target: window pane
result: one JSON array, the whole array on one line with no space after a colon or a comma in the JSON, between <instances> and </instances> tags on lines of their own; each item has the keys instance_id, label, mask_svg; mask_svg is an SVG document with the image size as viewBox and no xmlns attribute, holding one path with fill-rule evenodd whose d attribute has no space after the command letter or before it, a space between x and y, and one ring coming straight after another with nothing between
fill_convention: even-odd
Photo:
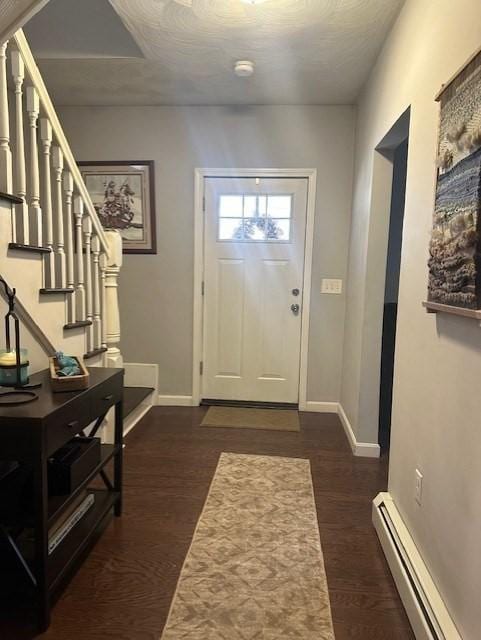
<instances>
[{"instance_id":1,"label":"window pane","mask_svg":"<svg viewBox=\"0 0 481 640\"><path fill-rule=\"evenodd\" d=\"M242 219L238 218L219 218L219 240L235 240L243 238L242 223Z\"/></svg>"},{"instance_id":2,"label":"window pane","mask_svg":"<svg viewBox=\"0 0 481 640\"><path fill-rule=\"evenodd\" d=\"M244 217L255 217L257 213L257 196L244 196Z\"/></svg>"},{"instance_id":3,"label":"window pane","mask_svg":"<svg viewBox=\"0 0 481 640\"><path fill-rule=\"evenodd\" d=\"M286 241L290 239L290 220L286 219L277 219L267 218L266 239L273 240L279 240Z\"/></svg>"},{"instance_id":4,"label":"window pane","mask_svg":"<svg viewBox=\"0 0 481 640\"><path fill-rule=\"evenodd\" d=\"M292 199L290 195L283 195L281 196L269 196L267 204L267 216L274 218L291 218L291 209Z\"/></svg>"},{"instance_id":5,"label":"window pane","mask_svg":"<svg viewBox=\"0 0 481 640\"><path fill-rule=\"evenodd\" d=\"M242 217L242 196L236 195L220 195L219 213L219 217L223 218Z\"/></svg>"},{"instance_id":6,"label":"window pane","mask_svg":"<svg viewBox=\"0 0 481 640\"><path fill-rule=\"evenodd\" d=\"M265 216L267 211L267 196L259 196L258 199L258 215L263 216Z\"/></svg>"}]
</instances>

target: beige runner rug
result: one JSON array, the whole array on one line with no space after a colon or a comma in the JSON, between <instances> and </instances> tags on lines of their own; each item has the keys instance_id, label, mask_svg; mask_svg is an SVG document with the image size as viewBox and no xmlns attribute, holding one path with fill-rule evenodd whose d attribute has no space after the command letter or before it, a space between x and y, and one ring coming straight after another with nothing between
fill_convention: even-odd
<instances>
[{"instance_id":1,"label":"beige runner rug","mask_svg":"<svg viewBox=\"0 0 481 640\"><path fill-rule=\"evenodd\" d=\"M300 459L222 453L207 499L182 570L161 640L334 640L327 585L320 542L309 461Z\"/></svg>"},{"instance_id":2,"label":"beige runner rug","mask_svg":"<svg viewBox=\"0 0 481 640\"><path fill-rule=\"evenodd\" d=\"M259 409L240 407L210 406L201 423L201 427L220 427L243 428L263 430L292 431L300 431L299 416L297 410L281 409Z\"/></svg>"}]
</instances>

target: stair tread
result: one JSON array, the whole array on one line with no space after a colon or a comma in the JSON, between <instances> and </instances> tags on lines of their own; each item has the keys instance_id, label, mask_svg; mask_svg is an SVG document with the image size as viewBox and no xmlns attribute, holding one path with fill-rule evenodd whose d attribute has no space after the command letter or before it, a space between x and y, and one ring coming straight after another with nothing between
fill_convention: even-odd
<instances>
[{"instance_id":1,"label":"stair tread","mask_svg":"<svg viewBox=\"0 0 481 640\"><path fill-rule=\"evenodd\" d=\"M142 401L150 395L154 390L153 388L143 387L124 387L123 392L123 411L124 419L138 406L140 405Z\"/></svg>"},{"instance_id":2,"label":"stair tread","mask_svg":"<svg viewBox=\"0 0 481 640\"><path fill-rule=\"evenodd\" d=\"M88 320L82 320L84 321L79 321L65 324L63 327L64 330L72 330L78 328L90 326L93 324L92 321Z\"/></svg>"},{"instance_id":3,"label":"stair tread","mask_svg":"<svg viewBox=\"0 0 481 640\"><path fill-rule=\"evenodd\" d=\"M11 242L8 246L9 250L14 250L30 252L35 253L50 253L51 249L47 247L43 247L35 245L27 245L20 243L15 243Z\"/></svg>"},{"instance_id":4,"label":"stair tread","mask_svg":"<svg viewBox=\"0 0 481 640\"><path fill-rule=\"evenodd\" d=\"M103 348L95 349L84 354L83 358L85 359L89 359L106 352L108 348L104 347Z\"/></svg>"},{"instance_id":5,"label":"stair tread","mask_svg":"<svg viewBox=\"0 0 481 640\"><path fill-rule=\"evenodd\" d=\"M23 198L16 196L12 194L0 191L0 200L6 200L12 203L16 204L20 204L24 202Z\"/></svg>"},{"instance_id":6,"label":"stair tread","mask_svg":"<svg viewBox=\"0 0 481 640\"><path fill-rule=\"evenodd\" d=\"M41 288L40 291L41 294L56 294L58 293L69 294L73 293L74 290L71 288Z\"/></svg>"}]
</instances>

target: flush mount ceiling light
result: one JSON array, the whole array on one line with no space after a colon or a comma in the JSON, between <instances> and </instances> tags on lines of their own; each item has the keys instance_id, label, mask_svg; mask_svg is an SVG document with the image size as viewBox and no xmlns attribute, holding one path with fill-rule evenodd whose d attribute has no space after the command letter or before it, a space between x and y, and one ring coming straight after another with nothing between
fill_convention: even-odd
<instances>
[{"instance_id":1,"label":"flush mount ceiling light","mask_svg":"<svg viewBox=\"0 0 481 640\"><path fill-rule=\"evenodd\" d=\"M267 0L241 0L246 4L255 5L260 4L266 1Z\"/></svg>"},{"instance_id":2,"label":"flush mount ceiling light","mask_svg":"<svg viewBox=\"0 0 481 640\"><path fill-rule=\"evenodd\" d=\"M246 60L240 60L235 63L234 70L235 74L239 77L248 77L253 75L254 71L254 66L253 62Z\"/></svg>"}]
</instances>

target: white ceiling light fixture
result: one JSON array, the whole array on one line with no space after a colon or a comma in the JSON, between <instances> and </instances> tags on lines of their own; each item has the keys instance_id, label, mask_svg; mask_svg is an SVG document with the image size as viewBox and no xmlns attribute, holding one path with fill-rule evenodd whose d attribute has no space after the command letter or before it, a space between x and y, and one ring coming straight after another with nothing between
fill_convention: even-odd
<instances>
[{"instance_id":1,"label":"white ceiling light fixture","mask_svg":"<svg viewBox=\"0 0 481 640\"><path fill-rule=\"evenodd\" d=\"M256 5L260 4L266 1L267 0L242 0L245 4Z\"/></svg>"},{"instance_id":2,"label":"white ceiling light fixture","mask_svg":"<svg viewBox=\"0 0 481 640\"><path fill-rule=\"evenodd\" d=\"M239 77L249 77L253 75L254 71L254 63L248 60L240 60L235 63L234 70L235 74Z\"/></svg>"}]
</instances>

